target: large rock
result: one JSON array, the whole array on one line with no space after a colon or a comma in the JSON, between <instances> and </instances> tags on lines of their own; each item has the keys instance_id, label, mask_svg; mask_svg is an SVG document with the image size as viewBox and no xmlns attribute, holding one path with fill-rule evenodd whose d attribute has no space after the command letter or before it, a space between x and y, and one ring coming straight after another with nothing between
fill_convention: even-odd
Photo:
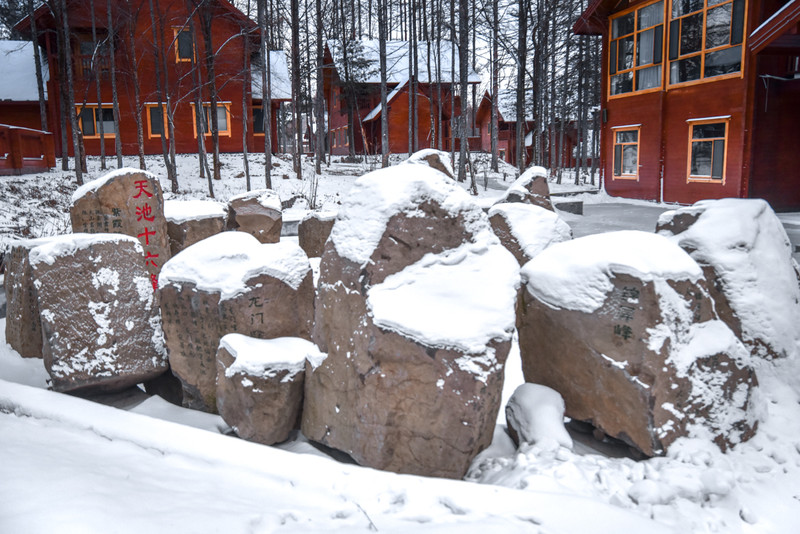
<instances>
[{"instance_id":1,"label":"large rock","mask_svg":"<svg viewBox=\"0 0 800 534\"><path fill-rule=\"evenodd\" d=\"M800 355L800 288L797 277L797 265L792 256L792 246L781 223L766 201L759 199L724 199L701 201L692 206L664 213L659 219L657 229L660 234L669 237L689 254L702 267L721 319L736 333L754 356L769 358Z\"/></svg>"},{"instance_id":2,"label":"large rock","mask_svg":"<svg viewBox=\"0 0 800 534\"><path fill-rule=\"evenodd\" d=\"M41 238L14 242L4 257L5 275L4 281L6 302L6 315L5 338L7 343L24 358L42 358L42 331L37 297L29 261L29 252L35 247L49 242L51 238Z\"/></svg>"},{"instance_id":3,"label":"large rock","mask_svg":"<svg viewBox=\"0 0 800 534\"><path fill-rule=\"evenodd\" d=\"M335 212L311 212L302 219L298 227L298 239L300 247L305 251L309 258L316 257L321 257L324 250L324 246L332 230L336 214Z\"/></svg>"},{"instance_id":4,"label":"large rock","mask_svg":"<svg viewBox=\"0 0 800 534\"><path fill-rule=\"evenodd\" d=\"M44 364L52 379L52 388L57 391L97 390L102 391L116 391L156 377L167 370L166 354L157 308L149 276L141 262L142 248L136 238L115 234L68 234L53 239L30 250L29 259L37 294L42 327Z\"/></svg>"},{"instance_id":5,"label":"large rock","mask_svg":"<svg viewBox=\"0 0 800 534\"><path fill-rule=\"evenodd\" d=\"M282 224L282 210L280 198L274 190L262 189L248 192L232 197L229 201L229 218L228 225L229 229L237 230L251 234L262 243L277 243L280 239Z\"/></svg>"},{"instance_id":6,"label":"large rock","mask_svg":"<svg viewBox=\"0 0 800 534\"><path fill-rule=\"evenodd\" d=\"M423 149L411 155L405 160L404 164L418 164L425 165L445 174L448 178L455 179L455 174L449 152L440 151L435 149Z\"/></svg>"},{"instance_id":7,"label":"large rock","mask_svg":"<svg viewBox=\"0 0 800 534\"><path fill-rule=\"evenodd\" d=\"M750 407L751 389L757 383L745 349L723 322L718 320L701 269L684 251L664 237L643 232L627 231L594 235L550 246L521 269L527 290L523 294L518 327L525 380L552 387L565 398L567 416L591 423L607 434L623 440L649 456L662 454L678 437L689 435L705 435L724 448L752 436L755 423Z\"/></svg>"},{"instance_id":8,"label":"large rock","mask_svg":"<svg viewBox=\"0 0 800 534\"><path fill-rule=\"evenodd\" d=\"M143 263L149 274L154 292L157 287L157 280L161 267L171 257L167 224L164 214L164 201L159 181L153 174L133 168L123 168L111 172L78 188L73 194L70 214L73 232L96 233L119 233L138 238L143 249Z\"/></svg>"},{"instance_id":9,"label":"large rock","mask_svg":"<svg viewBox=\"0 0 800 534\"><path fill-rule=\"evenodd\" d=\"M165 202L164 210L167 223L171 254L174 255L195 243L225 230L227 226L228 215L226 206L216 201L204 200L171 200Z\"/></svg>"},{"instance_id":10,"label":"large rock","mask_svg":"<svg viewBox=\"0 0 800 534\"><path fill-rule=\"evenodd\" d=\"M208 238L182 251L165 265L159 281L163 324L172 372L183 382L184 406L210 412L216 412L216 355L220 338L227 333L239 333L258 338L299 337L310 339L313 320L314 288L308 259L298 245L288 242L262 245L252 236L242 232L225 232Z\"/></svg>"},{"instance_id":11,"label":"large rock","mask_svg":"<svg viewBox=\"0 0 800 534\"><path fill-rule=\"evenodd\" d=\"M547 169L537 166L532 166L522 173L508 189L501 199L496 203L525 203L535 205L551 211L554 211L550 197L548 181L547 182L548 173Z\"/></svg>"},{"instance_id":12,"label":"large rock","mask_svg":"<svg viewBox=\"0 0 800 534\"><path fill-rule=\"evenodd\" d=\"M314 366L318 365L324 357L313 343L305 339L288 337L266 340L253 338L239 334L228 334L221 339L217 355L217 405L220 414L227 424L231 426L239 437L268 445L285 441L293 429L298 428L303 399L305 367L307 359Z\"/></svg>"},{"instance_id":13,"label":"large rock","mask_svg":"<svg viewBox=\"0 0 800 534\"><path fill-rule=\"evenodd\" d=\"M572 239L572 232L568 224L554 212L535 205L524 203L503 203L494 205L488 212L493 230L503 244L515 257L521 266L552 244Z\"/></svg>"},{"instance_id":14,"label":"large rock","mask_svg":"<svg viewBox=\"0 0 800 534\"><path fill-rule=\"evenodd\" d=\"M500 402L504 364L510 347L518 273L517 263L492 234L485 214L450 178L426 166L403 164L368 174L357 181L342 206L322 258L316 310L315 341L329 356L317 369L307 375L302 431L308 438L348 453L360 464L396 472L462 478L474 456L490 443Z\"/></svg>"}]
</instances>

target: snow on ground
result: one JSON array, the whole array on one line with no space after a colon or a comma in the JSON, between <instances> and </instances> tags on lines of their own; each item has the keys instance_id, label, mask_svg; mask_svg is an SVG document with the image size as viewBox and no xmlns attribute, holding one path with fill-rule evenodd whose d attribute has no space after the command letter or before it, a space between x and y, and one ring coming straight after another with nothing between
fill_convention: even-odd
<instances>
[{"instance_id":1,"label":"snow on ground","mask_svg":"<svg viewBox=\"0 0 800 534\"><path fill-rule=\"evenodd\" d=\"M700 440L680 439L666 457L641 461L597 451L609 449L573 432L574 449L526 444L517 452L505 431L505 410L500 411L494 443L475 460L466 482L396 475L338 462L301 437L272 448L221 435L228 429L219 417L185 410L152 397L122 410L43 390L48 378L41 360L24 360L4 342L5 320L0 318L0 513L0 532L368 532L614 532L686 532L797 533L800 526L800 355L758 364L759 390L765 409L756 437L724 453ZM68 232L68 200L75 188L67 173L0 177L0 248L15 235L30 237ZM561 213L576 237L610 230L633 229L653 232L658 216L670 206L616 199L601 193L570 197L584 202L584 216ZM336 163L324 168L318 191L319 207L336 211L354 180L377 163ZM180 194L171 194L158 158L148 158L148 169L161 178L168 200L207 199L207 183L197 175L196 157L179 156ZM310 181L293 179L289 158L277 158L272 184L284 202L309 193ZM486 207L499 198L516 175L509 166L485 176L478 161L479 202ZM223 180L214 184L217 201L246 191L240 158L223 154ZM523 381L518 347L515 341L507 363L503 405ZM251 156L252 189L264 188L263 156ZM800 234L800 214L780 215L791 239ZM90 178L100 177L97 158L89 159ZM300 219L307 202L300 199L294 204ZM550 190L572 191L576 186L564 184Z\"/></svg>"}]
</instances>

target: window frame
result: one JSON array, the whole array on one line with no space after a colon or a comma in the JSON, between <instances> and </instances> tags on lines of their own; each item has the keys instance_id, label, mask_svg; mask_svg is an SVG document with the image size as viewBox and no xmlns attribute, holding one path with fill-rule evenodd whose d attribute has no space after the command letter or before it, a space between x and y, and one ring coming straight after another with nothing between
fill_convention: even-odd
<instances>
[{"instance_id":1,"label":"window frame","mask_svg":"<svg viewBox=\"0 0 800 534\"><path fill-rule=\"evenodd\" d=\"M168 139L169 137L169 133L167 119L166 104L163 103L160 105L162 109L162 118L163 122L162 129L163 134L156 134L152 133L152 128L151 109L160 107L158 103L145 103L145 110L147 125L147 131L148 139L159 138L163 136Z\"/></svg>"},{"instance_id":2,"label":"window frame","mask_svg":"<svg viewBox=\"0 0 800 534\"><path fill-rule=\"evenodd\" d=\"M641 124L626 125L611 127L612 135L612 173L611 171L612 181L616 180L639 181L640 157L641 133ZM624 174L621 169L619 175L615 174L616 164L616 146L630 146L635 144L636 148L636 174ZM617 143L617 133L623 132L637 132L636 143L627 142L623 143ZM624 158L624 148L620 152ZM620 167L622 170L622 162L620 162Z\"/></svg>"},{"instance_id":3,"label":"window frame","mask_svg":"<svg viewBox=\"0 0 800 534\"><path fill-rule=\"evenodd\" d=\"M84 139L101 139L98 127L97 110L109 110L113 113L113 106L108 105L104 106L101 104L76 104L75 106L78 120L78 127ZM91 135L86 135L83 130L83 121L81 115L81 110L91 110L93 115L95 128L95 133ZM104 127L103 139L108 138L114 139L118 132L107 132Z\"/></svg>"},{"instance_id":4,"label":"window frame","mask_svg":"<svg viewBox=\"0 0 800 534\"><path fill-rule=\"evenodd\" d=\"M745 57L747 42L748 5L747 0L721 0L712 6L708 6L708 0L703 0L703 7L699 10L673 18L673 3L677 0L669 0L667 19L666 57L664 62L666 83L668 89L733 78L742 78L744 75ZM709 11L727 5L731 5L731 23L729 29L729 33L733 32L735 12L733 6L736 1L741 1L743 5L742 24L742 33L740 43L730 44L733 39L731 34L728 44L707 48L707 20ZM729 73L710 76L705 75L706 58L708 54L736 48L740 46L740 67L738 71ZM702 27L700 49L696 52L681 54L680 49L681 34L680 29L681 20L702 13ZM693 57L700 57L699 78L691 80L672 82L671 78L672 64ZM671 59L671 48L673 44L673 34L672 27L674 23L678 23L677 40L676 44L677 52L675 59Z\"/></svg>"},{"instance_id":5,"label":"window frame","mask_svg":"<svg viewBox=\"0 0 800 534\"><path fill-rule=\"evenodd\" d=\"M218 136L222 136L231 137L232 131L231 110L230 112L231 102L218 101L217 103L217 107L224 107L226 115L227 130L218 130ZM197 115L194 102L191 102L192 112L193 133L193 137L197 139ZM208 116L208 131L204 132L204 136L212 136L211 127L210 113ZM202 105L204 109L204 114L206 109L211 110L211 102L203 102Z\"/></svg>"},{"instance_id":6,"label":"window frame","mask_svg":"<svg viewBox=\"0 0 800 534\"><path fill-rule=\"evenodd\" d=\"M687 173L687 183L704 183L725 185L726 181L727 159L727 154L729 145L730 123L731 115L723 116L689 119L687 121L689 129L688 136ZM722 159L722 178L716 178L712 175L708 176L698 175L692 175L692 146L694 142L712 141L712 158L711 165L713 174L713 142L722 138L724 143ZM711 138L699 138L695 141L694 134L694 127L706 124L717 124L722 122L725 127L725 135L721 138L717 137Z\"/></svg>"},{"instance_id":7,"label":"window frame","mask_svg":"<svg viewBox=\"0 0 800 534\"><path fill-rule=\"evenodd\" d=\"M607 84L607 96L609 100L626 97L635 94L644 94L663 90L665 83L665 64L667 56L668 34L667 16L671 7L671 0L664 0L662 19L661 23L642 29L638 29L639 12L663 0L654 0L645 4L633 6L611 16L608 21L608 53L606 65L608 69ZM661 55L658 62L642 66L637 66L637 61L639 42L639 35L651 29L656 28L661 25ZM614 61L618 63L618 46L613 48L612 43L626 36L632 36L634 40L632 55L632 66L628 69L614 69L614 73L611 72L611 53L612 49L616 51ZM640 90L636 88L636 72L655 66L659 66L660 70L660 83L654 87ZM614 20L627 16L634 13L633 32L617 38L613 38L613 28ZM612 77L629 72L633 77L632 83L633 89L627 92L612 94ZM654 62L656 57L654 53Z\"/></svg>"},{"instance_id":8,"label":"window frame","mask_svg":"<svg viewBox=\"0 0 800 534\"><path fill-rule=\"evenodd\" d=\"M252 105L251 110L253 118L253 135L256 136L263 137L266 135L266 131L258 132L256 130L256 125L260 122L255 120L255 110L262 110L262 115L264 107L262 103L261 105Z\"/></svg>"},{"instance_id":9,"label":"window frame","mask_svg":"<svg viewBox=\"0 0 800 534\"><path fill-rule=\"evenodd\" d=\"M181 27L173 27L173 35L175 54L175 63L194 63L197 57L196 52L194 39L191 31L189 28ZM192 54L192 58L182 58L180 55L179 34L185 32L191 37Z\"/></svg>"}]
</instances>

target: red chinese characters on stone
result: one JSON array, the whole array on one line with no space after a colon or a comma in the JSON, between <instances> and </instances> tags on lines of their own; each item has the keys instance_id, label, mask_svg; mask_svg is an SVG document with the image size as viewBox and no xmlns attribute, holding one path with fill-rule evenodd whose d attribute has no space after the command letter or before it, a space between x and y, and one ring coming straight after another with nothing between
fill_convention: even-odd
<instances>
[{"instance_id":1,"label":"red chinese characters on stone","mask_svg":"<svg viewBox=\"0 0 800 534\"><path fill-rule=\"evenodd\" d=\"M145 226L144 232L137 235L138 238L141 239L144 237L145 243L145 245L150 245L149 238L150 236L154 236L156 234L155 230L151 231L146 227Z\"/></svg>"},{"instance_id":2,"label":"red chinese characters on stone","mask_svg":"<svg viewBox=\"0 0 800 534\"><path fill-rule=\"evenodd\" d=\"M138 180L133 183L137 189L137 193L132 198L139 198L143 193L149 198L153 196L153 194L146 190L149 184L148 180Z\"/></svg>"},{"instance_id":3,"label":"red chinese characters on stone","mask_svg":"<svg viewBox=\"0 0 800 534\"><path fill-rule=\"evenodd\" d=\"M149 204L145 204L144 206L140 207L136 207L135 210L137 217L137 221L141 221L143 219L150 222L154 221L155 217Z\"/></svg>"},{"instance_id":4,"label":"red chinese characters on stone","mask_svg":"<svg viewBox=\"0 0 800 534\"><path fill-rule=\"evenodd\" d=\"M154 259L158 258L159 254L154 254L148 251L145 256L146 265L152 265L153 267L157 267L159 266L155 263Z\"/></svg>"}]
</instances>

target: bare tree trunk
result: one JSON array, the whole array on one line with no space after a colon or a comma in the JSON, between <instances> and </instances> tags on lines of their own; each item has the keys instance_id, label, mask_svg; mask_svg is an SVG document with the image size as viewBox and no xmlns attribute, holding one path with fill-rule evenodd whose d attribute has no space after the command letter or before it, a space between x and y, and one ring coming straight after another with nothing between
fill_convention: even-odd
<instances>
[{"instance_id":1,"label":"bare tree trunk","mask_svg":"<svg viewBox=\"0 0 800 534\"><path fill-rule=\"evenodd\" d=\"M460 152L458 172L458 181L462 182L466 180L467 141L467 122L465 112L466 102L465 102L468 91L469 32L468 25L468 0L459 0L459 40L460 88L460 114L461 118L460 141Z\"/></svg>"},{"instance_id":2,"label":"bare tree trunk","mask_svg":"<svg viewBox=\"0 0 800 534\"><path fill-rule=\"evenodd\" d=\"M525 158L525 147L524 143L525 129L525 70L527 59L527 31L528 0L519 0L518 5L518 23L517 74L516 117L516 161L519 172L524 171L526 165Z\"/></svg>"},{"instance_id":3,"label":"bare tree trunk","mask_svg":"<svg viewBox=\"0 0 800 534\"><path fill-rule=\"evenodd\" d=\"M212 141L213 178L216 180L221 180L220 169L221 166L219 152L219 128L217 112L218 102L215 67L215 56L212 38L213 36L212 27L214 16L214 9L213 5L208 4L206 0L202 0L202 9L198 10L204 42L206 71L209 91L210 108L209 109L210 126Z\"/></svg>"},{"instance_id":4,"label":"bare tree trunk","mask_svg":"<svg viewBox=\"0 0 800 534\"><path fill-rule=\"evenodd\" d=\"M266 0L257 0L257 12L258 24L260 32L260 41L259 52L261 63L262 117L263 115L265 167L265 187L272 190L271 172L272 168L271 155L272 157L271 112L270 56L267 43Z\"/></svg>"},{"instance_id":5,"label":"bare tree trunk","mask_svg":"<svg viewBox=\"0 0 800 534\"><path fill-rule=\"evenodd\" d=\"M208 189L210 198L215 198L213 179L213 174L209 168L205 144L206 124L202 103L202 75L199 64L197 63L195 54L192 54L191 67L194 85L194 107L196 131L196 136L198 144L198 156L200 167L200 174L207 178ZM190 16L189 23L193 41L193 50L198 50L199 46L194 19Z\"/></svg>"},{"instance_id":6,"label":"bare tree trunk","mask_svg":"<svg viewBox=\"0 0 800 534\"><path fill-rule=\"evenodd\" d=\"M164 48L163 25L162 14L158 8L158 4L153 5L153 0L149 0L150 14L152 27L154 63L155 63L158 106L163 113L165 109L169 115L171 108L169 98L169 94L166 77L168 77L162 58ZM167 143L166 135L161 135L162 152L166 169L171 185L172 192L177 193L178 189L175 169L170 157L170 152ZM170 116L167 120L168 124L173 122ZM174 138L171 130L169 138Z\"/></svg>"},{"instance_id":7,"label":"bare tree trunk","mask_svg":"<svg viewBox=\"0 0 800 534\"><path fill-rule=\"evenodd\" d=\"M112 89L112 101L114 122L116 135L115 136L115 150L117 161L117 168L122 168L123 166L120 124L120 114L116 73L115 42L115 33L112 14L112 4L111 0L107 0L107 8L108 44L110 74Z\"/></svg>"},{"instance_id":8,"label":"bare tree trunk","mask_svg":"<svg viewBox=\"0 0 800 534\"><path fill-rule=\"evenodd\" d=\"M27 4L28 10L28 15L31 25L31 30L33 47L39 104L41 130L48 131L48 126L46 106L46 101L44 93L44 85L41 60L39 46L38 42L39 34L37 30L34 12L33 0L28 0Z\"/></svg>"},{"instance_id":9,"label":"bare tree trunk","mask_svg":"<svg viewBox=\"0 0 800 534\"><path fill-rule=\"evenodd\" d=\"M66 0L59 0L63 39L64 60L65 64L67 91L67 98L68 114L71 127L74 152L74 158L76 178L78 185L83 185L83 163L81 159L82 147L82 143L80 137L80 131L75 107L74 86L74 82L69 24L66 6Z\"/></svg>"},{"instance_id":10,"label":"bare tree trunk","mask_svg":"<svg viewBox=\"0 0 800 534\"><path fill-rule=\"evenodd\" d=\"M387 102L387 76L386 45L387 23L386 17L387 5L386 7L387 0L378 0L378 21L380 74L381 82L380 86L381 108L381 164L383 168L389 167L389 140L388 125Z\"/></svg>"},{"instance_id":11,"label":"bare tree trunk","mask_svg":"<svg viewBox=\"0 0 800 534\"><path fill-rule=\"evenodd\" d=\"M302 162L301 153L303 149L300 110L299 108L301 95L300 60L299 31L299 0L290 0L292 32L291 42L292 54L292 114L295 132L296 144L295 150L293 156L293 163L296 179L302 179Z\"/></svg>"},{"instance_id":12,"label":"bare tree trunk","mask_svg":"<svg viewBox=\"0 0 800 534\"><path fill-rule=\"evenodd\" d=\"M315 171L317 175L321 174L321 165L325 157L325 140L326 136L325 127L324 98L324 70L323 24L322 7L321 0L315 0L316 18L316 53L317 57L316 92L316 148ZM371 27L371 16L370 18L370 29ZM371 0L370 1L370 12L371 10Z\"/></svg>"},{"instance_id":13,"label":"bare tree trunk","mask_svg":"<svg viewBox=\"0 0 800 534\"><path fill-rule=\"evenodd\" d=\"M243 50L242 73L243 77L242 92L242 142L243 168L245 175L247 192L251 190L251 183L249 167L248 150L248 120L249 116L248 111L249 106L248 97L250 84L249 58L250 60L250 36L243 26L241 30L242 34L244 51ZM251 18L251 7L250 0L247 1L247 17Z\"/></svg>"},{"instance_id":14,"label":"bare tree trunk","mask_svg":"<svg viewBox=\"0 0 800 534\"><path fill-rule=\"evenodd\" d=\"M105 136L103 115L101 85L100 80L101 72L100 65L98 60L103 60L100 54L99 45L97 38L96 23L95 4L94 0L90 0L90 14L92 35L93 47L94 47L92 59L92 70L94 74L96 89L98 107L96 109L95 113L100 115L98 122L98 131L100 139L100 148L101 170L106 170Z\"/></svg>"},{"instance_id":15,"label":"bare tree trunk","mask_svg":"<svg viewBox=\"0 0 800 534\"><path fill-rule=\"evenodd\" d=\"M141 170L146 170L146 163L144 153L144 134L141 114L143 110L140 91L138 71L138 63L136 55L135 35L136 21L138 17L138 10L134 16L130 0L127 0L129 18L128 25L128 48L131 70L131 81L134 88L134 98L135 112L134 114L137 132L137 141L139 161L139 166Z\"/></svg>"},{"instance_id":16,"label":"bare tree trunk","mask_svg":"<svg viewBox=\"0 0 800 534\"><path fill-rule=\"evenodd\" d=\"M494 172L498 172L499 164L498 160L499 124L498 100L499 84L499 60L498 56L499 50L498 38L499 28L499 17L498 0L492 0L492 68L491 125L491 167Z\"/></svg>"}]
</instances>

